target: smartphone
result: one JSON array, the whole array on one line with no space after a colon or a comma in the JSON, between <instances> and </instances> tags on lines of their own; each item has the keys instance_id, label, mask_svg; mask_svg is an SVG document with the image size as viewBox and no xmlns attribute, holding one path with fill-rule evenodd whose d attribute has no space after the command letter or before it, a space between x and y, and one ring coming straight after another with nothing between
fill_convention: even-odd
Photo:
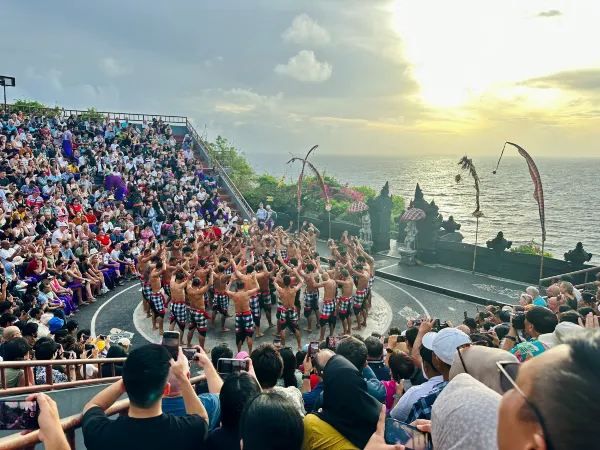
<instances>
[{"instance_id":1,"label":"smartphone","mask_svg":"<svg viewBox=\"0 0 600 450\"><path fill-rule=\"evenodd\" d=\"M435 319L431 330L436 332L440 330L440 319Z\"/></svg>"},{"instance_id":2,"label":"smartphone","mask_svg":"<svg viewBox=\"0 0 600 450\"><path fill-rule=\"evenodd\" d=\"M314 342L310 342L308 349L308 356L314 356L319 350L319 342L317 341L312 341Z\"/></svg>"},{"instance_id":3,"label":"smartphone","mask_svg":"<svg viewBox=\"0 0 600 450\"><path fill-rule=\"evenodd\" d=\"M94 349L96 347L92 344L86 344L85 343L84 348L86 351L90 351Z\"/></svg>"},{"instance_id":4,"label":"smartphone","mask_svg":"<svg viewBox=\"0 0 600 450\"><path fill-rule=\"evenodd\" d=\"M106 336L104 335L98 335L97 339L104 340L106 339Z\"/></svg>"},{"instance_id":5,"label":"smartphone","mask_svg":"<svg viewBox=\"0 0 600 450\"><path fill-rule=\"evenodd\" d=\"M193 360L195 355L197 352L198 351L194 348L182 348L182 351L185 356L189 361Z\"/></svg>"},{"instance_id":6,"label":"smartphone","mask_svg":"<svg viewBox=\"0 0 600 450\"><path fill-rule=\"evenodd\" d=\"M174 360L177 360L179 351L180 335L179 331L164 331L161 345L165 347L169 352L171 356Z\"/></svg>"},{"instance_id":7,"label":"smartphone","mask_svg":"<svg viewBox=\"0 0 600 450\"><path fill-rule=\"evenodd\" d=\"M464 311L464 319L467 319L468 317L467 311Z\"/></svg>"},{"instance_id":8,"label":"smartphone","mask_svg":"<svg viewBox=\"0 0 600 450\"><path fill-rule=\"evenodd\" d=\"M337 347L338 343L338 337L336 336L329 336L326 338L326 342L327 348L333 351L335 351Z\"/></svg>"},{"instance_id":9,"label":"smartphone","mask_svg":"<svg viewBox=\"0 0 600 450\"><path fill-rule=\"evenodd\" d=\"M388 418L385 422L385 430L384 434L385 442L390 445L401 444L413 450L431 450L431 442L430 435L419 430L411 425L404 423L392 418Z\"/></svg>"},{"instance_id":10,"label":"smartphone","mask_svg":"<svg viewBox=\"0 0 600 450\"><path fill-rule=\"evenodd\" d=\"M0 430L31 430L39 428L38 423L39 408L38 407L37 401L12 401L0 400Z\"/></svg>"},{"instance_id":11,"label":"smartphone","mask_svg":"<svg viewBox=\"0 0 600 450\"><path fill-rule=\"evenodd\" d=\"M249 370L249 360L242 360L231 358L220 358L217 363L217 371L221 374L227 374L235 372L245 371Z\"/></svg>"}]
</instances>

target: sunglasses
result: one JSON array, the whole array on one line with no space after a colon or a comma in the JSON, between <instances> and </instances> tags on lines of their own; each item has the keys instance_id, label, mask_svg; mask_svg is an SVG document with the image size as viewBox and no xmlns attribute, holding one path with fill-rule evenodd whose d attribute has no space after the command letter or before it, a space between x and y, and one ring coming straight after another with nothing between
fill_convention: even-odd
<instances>
[{"instance_id":1,"label":"sunglasses","mask_svg":"<svg viewBox=\"0 0 600 450\"><path fill-rule=\"evenodd\" d=\"M542 428L543 438L546 444L546 448L550 450L554 449L549 439L549 434L545 422L541 413L537 407L530 401L522 390L515 381L520 367L520 363L514 362L501 361L496 363L500 376L500 386L503 392L506 392L513 389L522 397L527 405L535 415L536 419Z\"/></svg>"}]
</instances>

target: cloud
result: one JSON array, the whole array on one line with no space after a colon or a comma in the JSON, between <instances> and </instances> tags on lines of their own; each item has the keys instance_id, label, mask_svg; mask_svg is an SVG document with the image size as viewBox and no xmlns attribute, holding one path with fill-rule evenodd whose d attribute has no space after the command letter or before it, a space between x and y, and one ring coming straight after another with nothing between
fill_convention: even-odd
<instances>
[{"instance_id":1,"label":"cloud","mask_svg":"<svg viewBox=\"0 0 600 450\"><path fill-rule=\"evenodd\" d=\"M541 17L545 18L561 16L562 14L562 12L558 10L552 9L553 10L549 10L543 11L537 14L537 17Z\"/></svg>"},{"instance_id":2,"label":"cloud","mask_svg":"<svg viewBox=\"0 0 600 450\"><path fill-rule=\"evenodd\" d=\"M295 17L290 27L283 32L282 37L284 41L297 44L320 45L324 45L330 42L330 36L327 30L322 27L314 20L311 17L304 13Z\"/></svg>"},{"instance_id":3,"label":"cloud","mask_svg":"<svg viewBox=\"0 0 600 450\"><path fill-rule=\"evenodd\" d=\"M126 75L132 72L131 67L118 61L118 60L112 57L105 57L100 60L99 66L102 70L107 76L112 77L118 77Z\"/></svg>"},{"instance_id":4,"label":"cloud","mask_svg":"<svg viewBox=\"0 0 600 450\"><path fill-rule=\"evenodd\" d=\"M542 77L535 78L524 81L522 84L534 87L543 88L558 88L581 91L600 91L600 68L590 68L592 69L569 70Z\"/></svg>"},{"instance_id":5,"label":"cloud","mask_svg":"<svg viewBox=\"0 0 600 450\"><path fill-rule=\"evenodd\" d=\"M317 60L312 50L301 50L298 54L290 58L286 64L280 64L275 67L274 71L278 74L288 76L302 82L320 83L329 79L332 74L332 65L327 62L321 62Z\"/></svg>"}]
</instances>

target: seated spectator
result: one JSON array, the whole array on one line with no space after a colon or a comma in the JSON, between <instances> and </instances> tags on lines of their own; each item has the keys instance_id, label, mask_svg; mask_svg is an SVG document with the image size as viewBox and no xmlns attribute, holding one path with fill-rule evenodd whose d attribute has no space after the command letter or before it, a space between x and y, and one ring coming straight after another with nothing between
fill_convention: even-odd
<instances>
[{"instance_id":1,"label":"seated spectator","mask_svg":"<svg viewBox=\"0 0 600 450\"><path fill-rule=\"evenodd\" d=\"M389 369L391 373L391 380L383 381L386 391L386 412L390 412L394 404L394 400L401 397L405 390L410 389L412 385L411 379L416 376L417 371L421 374L421 369L416 367L411 357L406 353L399 351L393 351L389 356L388 361Z\"/></svg>"},{"instance_id":2,"label":"seated spectator","mask_svg":"<svg viewBox=\"0 0 600 450\"><path fill-rule=\"evenodd\" d=\"M15 361L21 361L30 360L29 356L31 348L25 338L18 337L6 342L2 346L3 360L8 362ZM33 384L33 372L31 367L26 368L8 368L4 369L4 375L6 384L6 388L29 386ZM26 381L25 371L29 372Z\"/></svg>"},{"instance_id":3,"label":"seated spectator","mask_svg":"<svg viewBox=\"0 0 600 450\"><path fill-rule=\"evenodd\" d=\"M367 385L362 375L351 362L339 355L329 358L324 367L323 374L324 385L322 409L318 412L308 414L304 419L304 450L317 450L333 448L354 449L363 449L375 430L381 408L381 404L367 392Z\"/></svg>"},{"instance_id":4,"label":"seated spectator","mask_svg":"<svg viewBox=\"0 0 600 450\"><path fill-rule=\"evenodd\" d=\"M471 345L458 348L451 367L448 379L452 380L458 375L462 373L466 373L489 388L500 394L504 394L500 382L500 375L496 363L499 362L509 362L514 364L518 363L517 357L504 350L477 345Z\"/></svg>"},{"instance_id":5,"label":"seated spectator","mask_svg":"<svg viewBox=\"0 0 600 450\"><path fill-rule=\"evenodd\" d=\"M245 372L233 373L224 381L219 394L221 418L220 426L210 433L206 443L206 447L215 450L240 450L240 433L239 426L242 412L249 401L261 393L261 389L258 383L254 377Z\"/></svg>"},{"instance_id":6,"label":"seated spectator","mask_svg":"<svg viewBox=\"0 0 600 450\"><path fill-rule=\"evenodd\" d=\"M367 348L365 343L353 336L344 339L340 341L336 349L336 353L344 357L352 363L362 374L367 383L368 393L382 403L385 403L386 391L384 386L380 380L378 380L373 371L367 364Z\"/></svg>"},{"instance_id":7,"label":"seated spectator","mask_svg":"<svg viewBox=\"0 0 600 450\"><path fill-rule=\"evenodd\" d=\"M199 397L207 412L209 419L209 430L212 430L219 426L220 416L219 393L223 384L223 382L207 355L201 347L196 347L197 352L191 364L197 365L203 370L206 377L209 389L209 393L200 394ZM170 387L169 392L163 397L162 404L163 413L179 416L186 416L185 403L177 380L171 373L168 379L168 383Z\"/></svg>"},{"instance_id":8,"label":"seated spectator","mask_svg":"<svg viewBox=\"0 0 600 450\"><path fill-rule=\"evenodd\" d=\"M521 362L538 355L545 351L547 347L537 339L541 334L552 333L556 326L558 321L554 313L550 310L543 307L535 306L525 313L524 332L530 339L517 343L517 339L520 339L517 331L512 324L509 332L505 337L502 346L503 349L508 350L516 356Z\"/></svg>"},{"instance_id":9,"label":"seated spectator","mask_svg":"<svg viewBox=\"0 0 600 450\"><path fill-rule=\"evenodd\" d=\"M62 359L62 349L60 345L55 342L51 337L43 337L36 342L33 349L35 353L35 360L46 361L58 359ZM70 377L63 371L59 370L56 368L52 368L52 383L54 384L66 382L70 379L74 380L75 365L72 365L67 366L70 373ZM46 377L47 376L46 367L42 366L36 366L34 369L35 384L37 385L50 384Z\"/></svg>"},{"instance_id":10,"label":"seated spectator","mask_svg":"<svg viewBox=\"0 0 600 450\"><path fill-rule=\"evenodd\" d=\"M598 436L594 426L596 417L600 417L600 398L597 387L600 383L600 330L587 330L586 331L549 350L534 358L529 359L516 370L507 366L502 369L503 384L507 390L502 398L499 411L498 434L498 450L543 449L563 450L597 448Z\"/></svg>"},{"instance_id":11,"label":"seated spectator","mask_svg":"<svg viewBox=\"0 0 600 450\"><path fill-rule=\"evenodd\" d=\"M107 364L103 364L101 369L102 377L103 378L115 376L122 376L123 367L123 363L116 363L112 364L108 363ZM127 357L127 351L122 346L118 345L111 345L106 354L106 358L122 358Z\"/></svg>"},{"instance_id":12,"label":"seated spectator","mask_svg":"<svg viewBox=\"0 0 600 450\"><path fill-rule=\"evenodd\" d=\"M385 364L383 360L384 355L383 344L380 339L374 336L370 336L365 339L365 345L367 349L367 357L368 365L373 371L379 381L390 380L390 373L389 369Z\"/></svg>"},{"instance_id":13,"label":"seated spectator","mask_svg":"<svg viewBox=\"0 0 600 450\"><path fill-rule=\"evenodd\" d=\"M299 389L293 386L287 387L277 386L277 381L281 376L283 372L283 360L273 345L269 344L263 344L251 352L251 358L253 367L258 381L264 391L273 391L287 398L297 409L302 416L305 414L304 405L302 395Z\"/></svg>"},{"instance_id":14,"label":"seated spectator","mask_svg":"<svg viewBox=\"0 0 600 450\"><path fill-rule=\"evenodd\" d=\"M287 398L274 391L261 393L249 401L245 406L240 422L241 447L245 450L301 450L303 442L303 430L302 417L299 413L296 406Z\"/></svg>"},{"instance_id":15,"label":"seated spectator","mask_svg":"<svg viewBox=\"0 0 600 450\"><path fill-rule=\"evenodd\" d=\"M490 449L496 448L497 438L498 411L501 399L501 395L495 392L465 373L456 376L446 387L433 405L431 417L431 436L434 450Z\"/></svg>"},{"instance_id":16,"label":"seated spectator","mask_svg":"<svg viewBox=\"0 0 600 450\"><path fill-rule=\"evenodd\" d=\"M134 349L129 355L123 369L123 378L106 388L91 399L85 406L83 412L82 426L85 444L87 449L130 449L133 441L136 447L148 450L171 448L180 450L205 448L204 443L208 428L208 415L188 379L189 369L187 359L180 348L177 362L172 360L168 351L162 345L150 344ZM182 417L162 413L162 397L165 390L169 374L173 375L179 383L187 415ZM110 419L103 413L125 393L129 396L130 405L127 415L120 416L115 420Z\"/></svg>"},{"instance_id":17,"label":"seated spectator","mask_svg":"<svg viewBox=\"0 0 600 450\"><path fill-rule=\"evenodd\" d=\"M282 375L277 382L277 386L301 388L302 382L302 373L296 368L296 356L290 348L282 348L279 353L283 361L283 371Z\"/></svg>"}]
</instances>

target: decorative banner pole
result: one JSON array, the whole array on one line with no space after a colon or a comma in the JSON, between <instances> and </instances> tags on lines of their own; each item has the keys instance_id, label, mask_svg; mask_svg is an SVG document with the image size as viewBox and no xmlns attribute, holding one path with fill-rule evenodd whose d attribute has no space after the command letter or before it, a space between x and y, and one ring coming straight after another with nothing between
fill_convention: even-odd
<instances>
[{"instance_id":1,"label":"decorative banner pole","mask_svg":"<svg viewBox=\"0 0 600 450\"><path fill-rule=\"evenodd\" d=\"M536 164L526 150L514 143L508 141L505 142L499 159L497 165L496 170L494 170L492 174L496 174L505 150L507 144L511 145L517 148L518 152L527 162L531 178L534 185L534 191L533 195L538 204L539 213L541 228L542 243L540 269L540 280L543 278L544 254L546 235L545 220L545 208L543 188L541 178Z\"/></svg>"},{"instance_id":2,"label":"decorative banner pole","mask_svg":"<svg viewBox=\"0 0 600 450\"><path fill-rule=\"evenodd\" d=\"M331 206L329 196L322 177L314 165L308 161L308 158L313 151L319 146L315 144L307 153L305 158L292 157L286 164L289 164L295 161L302 161L302 168L298 179L297 188L297 225L298 233L300 230L300 215L302 204L302 186L306 164L312 170L319 183L325 197L326 205L325 207L328 212L331 210Z\"/></svg>"},{"instance_id":3,"label":"decorative banner pole","mask_svg":"<svg viewBox=\"0 0 600 450\"><path fill-rule=\"evenodd\" d=\"M472 214L476 219L476 231L474 251L473 256L473 260L472 273L475 274L477 251L479 222L479 218L485 216L480 210L480 198L479 200L480 193L479 178L472 160L465 155L461 159L457 164L461 166L462 170L467 170L474 181L475 192L476 196L476 209ZM458 184L462 179L461 175L457 174L455 177L455 180Z\"/></svg>"}]
</instances>

